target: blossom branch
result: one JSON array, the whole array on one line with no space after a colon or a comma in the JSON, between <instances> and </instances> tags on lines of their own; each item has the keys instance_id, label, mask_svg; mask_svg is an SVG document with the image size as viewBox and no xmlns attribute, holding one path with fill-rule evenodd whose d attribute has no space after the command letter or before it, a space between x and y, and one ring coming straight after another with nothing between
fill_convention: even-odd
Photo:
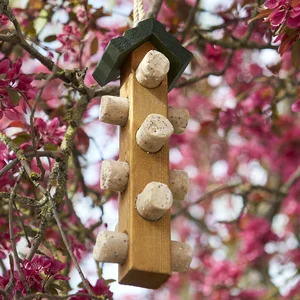
<instances>
[{"instance_id":1,"label":"blossom branch","mask_svg":"<svg viewBox=\"0 0 300 300\"><path fill-rule=\"evenodd\" d=\"M187 20L184 27L182 31L182 39L180 40L184 41L186 35L189 29L190 29L194 22L195 16L197 12L197 10L200 4L201 0L196 0L195 4L194 5L191 9L188 16Z\"/></svg>"},{"instance_id":2,"label":"blossom branch","mask_svg":"<svg viewBox=\"0 0 300 300\"><path fill-rule=\"evenodd\" d=\"M14 151L21 162L22 166L35 186L39 188L44 195L50 202L52 212L57 223L64 242L67 249L73 261L85 287L89 294L93 295L89 285L86 280L81 269L77 260L71 248L62 228L54 203L60 203L62 198L60 193L65 190L66 175L67 169L64 165L68 163L64 159L61 166L63 171L60 175L61 179L62 178L52 199L48 191L42 186L32 177L32 173L30 168L24 156L23 152L19 149L17 149L16 145L8 137L1 133L0 134L0 139L9 147ZM66 138L64 146L61 147L64 152L68 153L69 145L71 148L74 144L74 141L70 138L74 139L76 131L73 128L69 130L69 135L66 134L65 138ZM37 242L30 253L29 257L32 258L39 245L40 244ZM14 251L15 260L19 259L16 248L17 247L13 247ZM40 242L43 237L44 229L38 240ZM43 229L46 228L46 222L44 221L43 225ZM79 117L81 118L85 110L79 112L83 113ZM12 205L11 201L12 197L11 196L10 201L10 208ZM60 201L53 202L53 199ZM87 101L87 96L83 98ZM50 218L49 214L47 218ZM20 267L18 267L19 272ZM24 284L25 288L27 286Z\"/></svg>"},{"instance_id":3,"label":"blossom branch","mask_svg":"<svg viewBox=\"0 0 300 300\"><path fill-rule=\"evenodd\" d=\"M294 171L286 182L280 189L281 192L283 193L287 193L290 189L296 182L300 177L300 167L299 165L295 171Z\"/></svg>"},{"instance_id":4,"label":"blossom branch","mask_svg":"<svg viewBox=\"0 0 300 300\"><path fill-rule=\"evenodd\" d=\"M182 209L172 216L173 219L180 215L183 211L187 211L187 209L194 205L200 204L201 203L206 200L215 196L219 193L223 192L228 191L228 192L237 188L239 188L239 192L235 193L240 195L243 196L247 195L256 190L261 190L265 191L269 193L275 193L278 195L283 197L287 195L287 192L284 191L279 189L278 190L274 190L268 187L248 184L242 183L234 183L232 184L225 184L205 193L196 201L191 203L189 203ZM243 202L247 203L247 200ZM245 207L247 205L244 205L244 209Z\"/></svg>"},{"instance_id":5,"label":"blossom branch","mask_svg":"<svg viewBox=\"0 0 300 300\"><path fill-rule=\"evenodd\" d=\"M291 174L289 178L280 188L281 193L286 196L291 188L297 181L300 177L300 166L298 166L298 168ZM283 201L285 197L277 195L274 202L273 201L272 205L269 210L266 214L266 218L270 220L272 220L276 214L277 214L281 207Z\"/></svg>"},{"instance_id":6,"label":"blossom branch","mask_svg":"<svg viewBox=\"0 0 300 300\"><path fill-rule=\"evenodd\" d=\"M63 229L63 227L59 218L59 216L55 208L55 205L53 201L50 196L49 200L52 207L51 210L52 208L53 215L55 219L59 229L61 235L67 250L80 276L84 286L90 295L94 295L87 281L75 256L72 250L69 242L65 233Z\"/></svg>"},{"instance_id":7,"label":"blossom branch","mask_svg":"<svg viewBox=\"0 0 300 300\"><path fill-rule=\"evenodd\" d=\"M10 253L9 257L10 267L10 277L9 281L6 286L5 289L5 293L9 296L15 284L14 275L14 263L12 255Z\"/></svg>"},{"instance_id":8,"label":"blossom branch","mask_svg":"<svg viewBox=\"0 0 300 300\"><path fill-rule=\"evenodd\" d=\"M13 229L13 202L19 182L24 172L24 171L23 167L22 169L21 167L19 175L13 188L11 191L9 201L9 230L11 245L13 250L14 260L15 260L17 269L21 280L27 292L31 291L30 290L30 288L28 285L26 281L20 265L20 259L18 255Z\"/></svg>"},{"instance_id":9,"label":"blossom branch","mask_svg":"<svg viewBox=\"0 0 300 300\"><path fill-rule=\"evenodd\" d=\"M40 88L39 92L36 97L35 101L33 105L30 117L31 138L32 144L32 145L37 162L37 164L41 171L41 180L45 179L44 178L45 170L43 166L39 156L37 154L36 138L34 124L34 119L35 113L37 106L41 99L41 96L45 88L50 81L51 81L55 74L58 66L54 65L52 72L47 78L44 83L42 87Z\"/></svg>"},{"instance_id":10,"label":"blossom branch","mask_svg":"<svg viewBox=\"0 0 300 300\"><path fill-rule=\"evenodd\" d=\"M22 298L24 300L32 300L36 298L36 297L40 297L48 299L55 299L53 300L60 299L68 299L72 297L84 297L97 300L104 300L104 297L102 296L98 296L90 295L83 293L78 293L66 295L56 295L41 293L36 293L34 294L28 295Z\"/></svg>"},{"instance_id":11,"label":"blossom branch","mask_svg":"<svg viewBox=\"0 0 300 300\"><path fill-rule=\"evenodd\" d=\"M32 158L37 156L40 157L47 157L52 158L58 160L62 159L64 155L64 153L60 151L55 151L48 150L44 151L37 151L37 153L32 152L24 153L24 157L27 158ZM17 158L10 162L4 167L0 170L0 177L4 176L7 172L14 168L19 163L19 159Z\"/></svg>"}]
</instances>

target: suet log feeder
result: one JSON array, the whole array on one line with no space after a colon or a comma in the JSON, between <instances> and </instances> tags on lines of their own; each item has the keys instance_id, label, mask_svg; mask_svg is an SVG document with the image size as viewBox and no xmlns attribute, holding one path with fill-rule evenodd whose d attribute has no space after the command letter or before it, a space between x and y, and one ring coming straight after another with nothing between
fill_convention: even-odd
<instances>
[{"instance_id":1,"label":"suet log feeder","mask_svg":"<svg viewBox=\"0 0 300 300\"><path fill-rule=\"evenodd\" d=\"M147 19L139 23L136 27L125 32L123 36L112 40L105 51L93 74L96 81L102 86L119 77L121 82L120 97L103 96L100 108L100 121L120 126L120 148L119 161L106 161L102 162L101 187L119 192L119 222L115 232L100 232L94 249L94 257L97 261L119 263L119 283L154 289L158 288L169 279L172 271L185 272L192 261L192 251L189 245L171 240L170 229L170 211L173 201L179 201L184 199L188 189L188 177L185 172L177 170L169 171L169 152L168 141L171 134L181 134L185 131L189 115L187 110L168 106L168 94L192 58L192 54L180 45L176 38L167 33L163 25L154 19Z\"/></svg>"}]
</instances>

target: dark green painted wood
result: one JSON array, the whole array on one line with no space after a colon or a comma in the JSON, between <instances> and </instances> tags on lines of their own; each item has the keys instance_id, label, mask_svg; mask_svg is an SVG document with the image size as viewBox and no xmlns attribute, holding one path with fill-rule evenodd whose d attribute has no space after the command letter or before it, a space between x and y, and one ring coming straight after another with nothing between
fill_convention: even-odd
<instances>
[{"instance_id":1,"label":"dark green painted wood","mask_svg":"<svg viewBox=\"0 0 300 300\"><path fill-rule=\"evenodd\" d=\"M156 49L165 55L170 60L170 70L168 74L169 92L173 87L191 60L193 54L183 47L181 45L177 39L166 31L164 25L163 25L155 19L147 19L140 22L137 27L131 29L126 31L123 36L111 40L96 68L93 73L94 79L102 86L118 78L120 74L120 70L122 66L131 52L138 47L148 41L154 45Z\"/></svg>"}]
</instances>

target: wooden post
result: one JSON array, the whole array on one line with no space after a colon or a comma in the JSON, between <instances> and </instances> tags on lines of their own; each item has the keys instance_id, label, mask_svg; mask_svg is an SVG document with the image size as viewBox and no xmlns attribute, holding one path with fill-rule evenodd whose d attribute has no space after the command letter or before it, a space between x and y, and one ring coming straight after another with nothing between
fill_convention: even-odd
<instances>
[{"instance_id":1,"label":"wooden post","mask_svg":"<svg viewBox=\"0 0 300 300\"><path fill-rule=\"evenodd\" d=\"M155 47L149 42L147 42L132 52L127 62L121 69L121 97L127 98L129 102L129 111L128 120L125 126L120 128L120 153L119 157L120 161L127 162L130 167L130 171L129 178L126 190L119 195L119 216L118 231L127 234L129 239L129 246L127 259L123 265L119 265L119 283L154 289L160 287L163 283L167 281L171 273L171 249L170 226L170 212L165 213L160 220L151 222L144 219L140 216L136 208L136 200L138 195L143 191L147 184L154 181L169 185L169 148L167 143L156 153L147 153L139 147L136 141L136 132L149 114L159 114L167 118L168 104L168 88L167 79L166 77L158 87L149 89L142 86L136 79L135 72L139 64L146 54L151 50L155 50Z\"/></svg>"}]
</instances>

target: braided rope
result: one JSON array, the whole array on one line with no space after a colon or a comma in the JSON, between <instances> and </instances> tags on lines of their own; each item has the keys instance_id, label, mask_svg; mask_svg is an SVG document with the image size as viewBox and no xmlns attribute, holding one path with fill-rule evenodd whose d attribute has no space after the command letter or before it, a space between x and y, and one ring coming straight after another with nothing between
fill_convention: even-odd
<instances>
[{"instance_id":1,"label":"braided rope","mask_svg":"<svg viewBox=\"0 0 300 300\"><path fill-rule=\"evenodd\" d=\"M133 13L134 21L134 27L141 21L145 19L144 5L143 0L134 0L134 9Z\"/></svg>"}]
</instances>

